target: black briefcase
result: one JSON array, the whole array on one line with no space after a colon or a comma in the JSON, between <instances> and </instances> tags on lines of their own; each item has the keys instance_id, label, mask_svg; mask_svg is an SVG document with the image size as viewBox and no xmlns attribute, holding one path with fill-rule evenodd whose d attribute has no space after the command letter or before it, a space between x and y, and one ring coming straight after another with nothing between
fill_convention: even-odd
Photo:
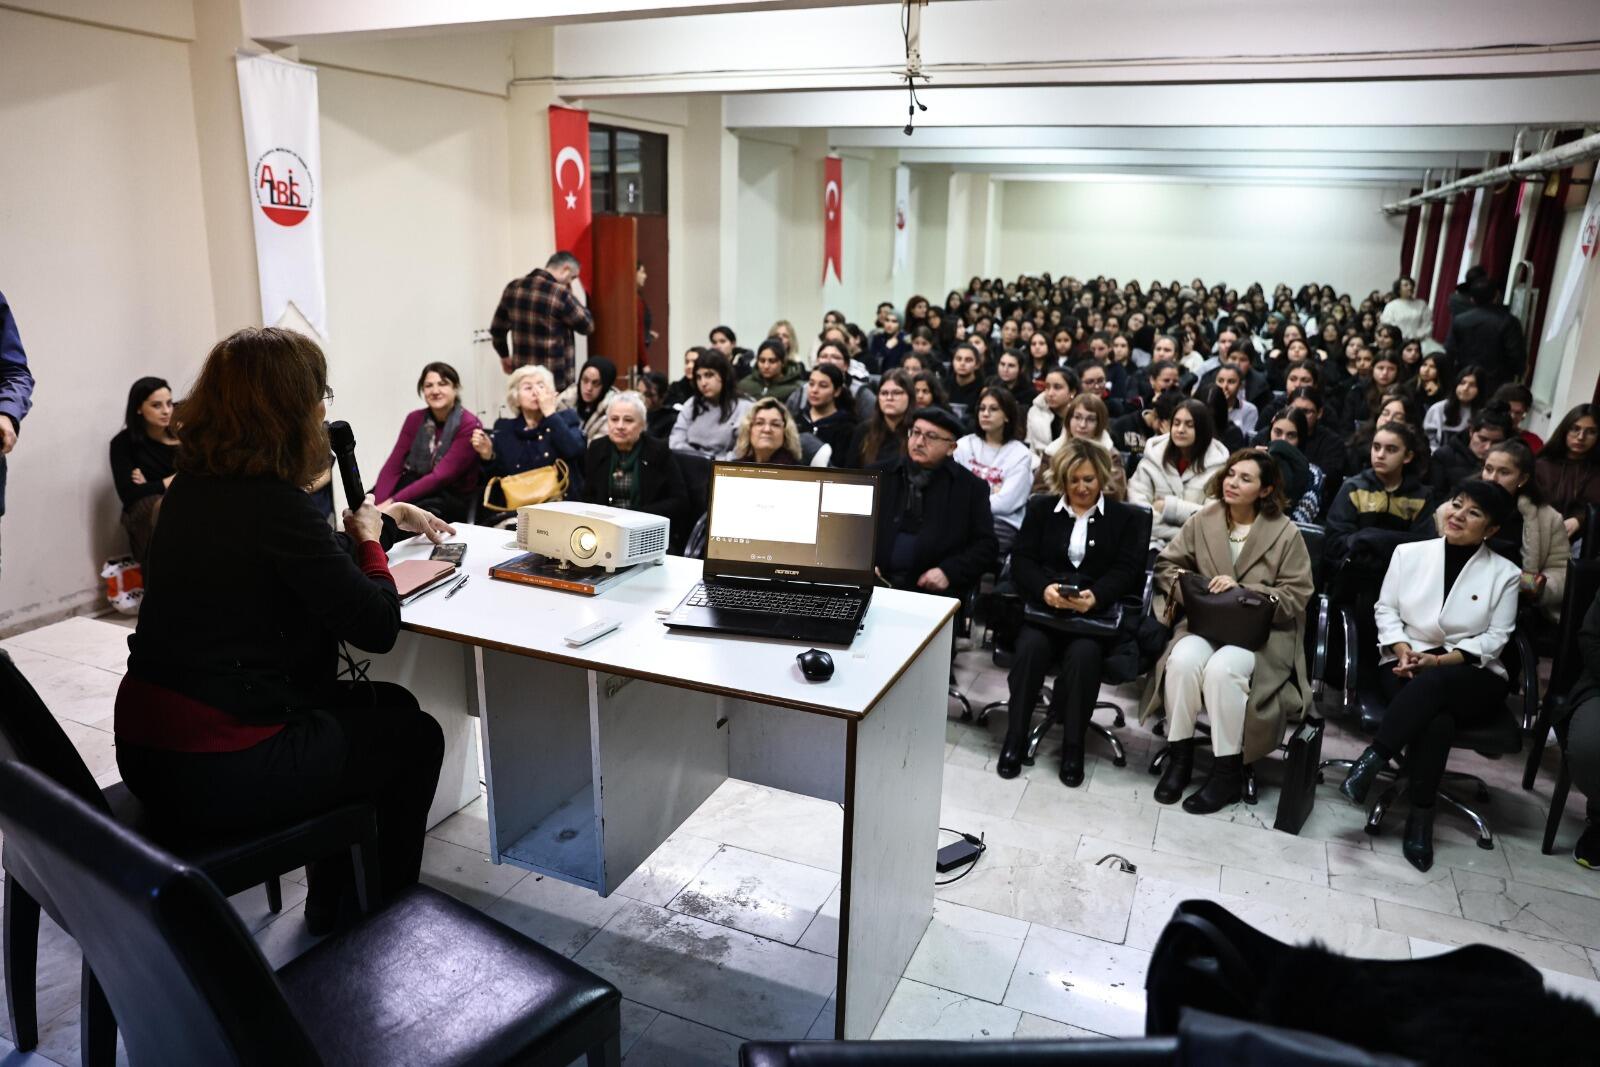
<instances>
[{"instance_id":1,"label":"black briefcase","mask_svg":"<svg viewBox=\"0 0 1600 1067\"><path fill-rule=\"evenodd\" d=\"M1322 719L1308 715L1296 728L1287 746L1284 777L1274 824L1275 829L1297 835L1311 812L1315 802L1325 724Z\"/></svg>"}]
</instances>

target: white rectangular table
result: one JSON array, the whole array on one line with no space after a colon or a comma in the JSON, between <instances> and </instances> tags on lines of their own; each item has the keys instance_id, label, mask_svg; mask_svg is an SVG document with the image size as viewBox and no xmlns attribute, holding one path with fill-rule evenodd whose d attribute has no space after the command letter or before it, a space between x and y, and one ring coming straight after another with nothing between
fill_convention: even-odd
<instances>
[{"instance_id":1,"label":"white rectangular table","mask_svg":"<svg viewBox=\"0 0 1600 1067\"><path fill-rule=\"evenodd\" d=\"M491 857L609 895L724 781L731 777L834 801L843 806L836 1034L848 1038L868 1038L931 917L949 665L956 600L885 589L876 591L861 631L850 649L829 648L837 669L827 682L804 681L794 658L805 644L667 630L659 620L700 577L701 563L676 557L645 567L593 598L489 579L488 568L517 554L509 531L461 526L471 580L452 599L432 592L402 610L406 631L393 652L376 660L373 675L406 684L446 727L446 764L430 824L477 797L476 747L469 715L477 715L486 773ZM602 616L619 619L619 629L577 650L561 639ZM395 547L392 559L425 558L430 547L414 540Z\"/></svg>"}]
</instances>

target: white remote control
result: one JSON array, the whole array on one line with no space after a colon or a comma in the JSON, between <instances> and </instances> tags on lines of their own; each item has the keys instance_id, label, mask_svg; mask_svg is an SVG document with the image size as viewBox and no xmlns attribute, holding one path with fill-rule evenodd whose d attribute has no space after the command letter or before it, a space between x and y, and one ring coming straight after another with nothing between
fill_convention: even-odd
<instances>
[{"instance_id":1,"label":"white remote control","mask_svg":"<svg viewBox=\"0 0 1600 1067\"><path fill-rule=\"evenodd\" d=\"M569 647L581 647L609 633L618 628L619 622L613 619L602 619L583 627L565 636L564 641Z\"/></svg>"}]
</instances>

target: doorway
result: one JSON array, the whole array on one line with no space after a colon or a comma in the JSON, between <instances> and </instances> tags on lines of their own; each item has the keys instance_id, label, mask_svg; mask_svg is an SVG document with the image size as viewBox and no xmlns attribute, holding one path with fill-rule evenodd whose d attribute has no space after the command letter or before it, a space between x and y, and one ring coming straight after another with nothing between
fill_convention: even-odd
<instances>
[{"instance_id":1,"label":"doorway","mask_svg":"<svg viewBox=\"0 0 1600 1067\"><path fill-rule=\"evenodd\" d=\"M667 135L600 124L590 124L591 201L594 237L593 298L596 323L590 351L614 360L621 376L629 377L640 366L666 374L670 323L667 227ZM642 265L647 278L642 290L636 286L636 270Z\"/></svg>"}]
</instances>

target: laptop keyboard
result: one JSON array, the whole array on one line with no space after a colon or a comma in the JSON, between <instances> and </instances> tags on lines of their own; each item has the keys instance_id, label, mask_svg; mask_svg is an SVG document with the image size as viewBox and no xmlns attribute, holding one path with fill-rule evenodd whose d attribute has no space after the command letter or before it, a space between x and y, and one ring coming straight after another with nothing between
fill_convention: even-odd
<instances>
[{"instance_id":1,"label":"laptop keyboard","mask_svg":"<svg viewBox=\"0 0 1600 1067\"><path fill-rule=\"evenodd\" d=\"M700 583L690 595L686 606L759 612L810 617L828 621L848 621L855 617L860 601L854 598L797 593L787 590L705 585Z\"/></svg>"}]
</instances>

